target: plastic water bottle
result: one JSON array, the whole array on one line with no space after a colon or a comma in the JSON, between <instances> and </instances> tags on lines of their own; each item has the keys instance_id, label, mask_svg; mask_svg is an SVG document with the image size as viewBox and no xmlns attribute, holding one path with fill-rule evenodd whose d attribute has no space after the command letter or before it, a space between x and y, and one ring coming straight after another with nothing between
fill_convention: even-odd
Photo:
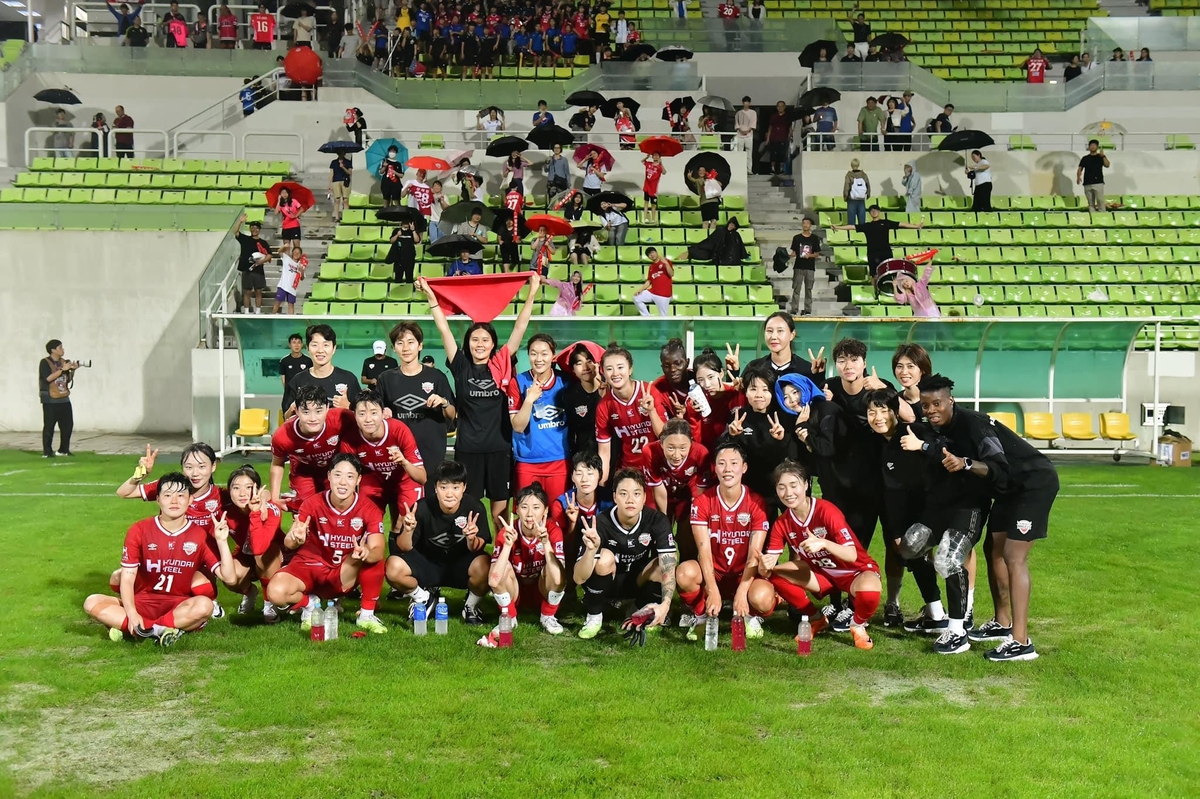
<instances>
[{"instance_id":1,"label":"plastic water bottle","mask_svg":"<svg viewBox=\"0 0 1200 799\"><path fill-rule=\"evenodd\" d=\"M718 641L719 621L716 616L711 615L707 617L705 625L705 651L715 651L718 647Z\"/></svg>"},{"instance_id":2,"label":"plastic water bottle","mask_svg":"<svg viewBox=\"0 0 1200 799\"><path fill-rule=\"evenodd\" d=\"M513 642L512 631L512 620L509 615L507 607L502 607L499 622L499 629L497 645L498 648L510 648Z\"/></svg>"},{"instance_id":3,"label":"plastic water bottle","mask_svg":"<svg viewBox=\"0 0 1200 799\"><path fill-rule=\"evenodd\" d=\"M688 398L699 411L703 418L707 418L711 413L711 406L703 390L698 385L694 379L689 382Z\"/></svg>"},{"instance_id":4,"label":"plastic water bottle","mask_svg":"<svg viewBox=\"0 0 1200 799\"><path fill-rule=\"evenodd\" d=\"M311 622L310 640L315 641L325 641L324 615L319 600L315 603L315 607L310 606Z\"/></svg>"},{"instance_id":5,"label":"plastic water bottle","mask_svg":"<svg viewBox=\"0 0 1200 799\"><path fill-rule=\"evenodd\" d=\"M448 631L448 624L449 612L447 603L443 597L439 597L435 610L435 633L439 635L445 635Z\"/></svg>"},{"instance_id":6,"label":"plastic water bottle","mask_svg":"<svg viewBox=\"0 0 1200 799\"><path fill-rule=\"evenodd\" d=\"M811 654L812 636L812 629L807 615L804 615L798 627L797 642L797 654L805 657Z\"/></svg>"},{"instance_id":7,"label":"plastic water bottle","mask_svg":"<svg viewBox=\"0 0 1200 799\"><path fill-rule=\"evenodd\" d=\"M427 616L425 602L418 602L414 608L413 621L413 631L415 636L423 636L427 634Z\"/></svg>"},{"instance_id":8,"label":"plastic water bottle","mask_svg":"<svg viewBox=\"0 0 1200 799\"><path fill-rule=\"evenodd\" d=\"M731 624L731 647L733 651L744 651L746 638L745 632L745 621L743 617L739 615L734 615Z\"/></svg>"},{"instance_id":9,"label":"plastic water bottle","mask_svg":"<svg viewBox=\"0 0 1200 799\"><path fill-rule=\"evenodd\" d=\"M328 600L326 608L324 612L324 619L325 641L338 640L338 631L339 623L338 608L333 600Z\"/></svg>"}]
</instances>

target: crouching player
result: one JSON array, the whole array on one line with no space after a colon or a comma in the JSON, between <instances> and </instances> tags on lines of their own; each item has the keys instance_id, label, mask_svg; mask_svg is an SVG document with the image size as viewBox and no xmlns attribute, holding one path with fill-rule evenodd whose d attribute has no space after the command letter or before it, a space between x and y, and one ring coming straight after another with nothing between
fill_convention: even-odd
<instances>
[{"instance_id":1,"label":"crouching player","mask_svg":"<svg viewBox=\"0 0 1200 799\"><path fill-rule=\"evenodd\" d=\"M391 509L394 523L398 518L400 509L405 505L414 505L423 494L426 472L415 440L408 426L402 421L384 416L384 402L376 391L369 389L359 393L353 404L353 424L342 420L340 451L357 455L365 469L360 491L384 510ZM329 415L347 417L350 412L334 409Z\"/></svg>"},{"instance_id":2,"label":"crouching player","mask_svg":"<svg viewBox=\"0 0 1200 799\"><path fill-rule=\"evenodd\" d=\"M280 607L302 606L301 628L311 629L312 614L319 606L319 599L339 599L359 584L362 591L361 607L356 618L356 625L372 633L386 633L387 629L374 614L384 579L384 547L382 511L358 490L364 468L356 456L344 453L333 456L328 473L328 491L305 500L284 540L284 548L296 551L290 562L276 573L267 587L269 601Z\"/></svg>"},{"instance_id":3,"label":"crouching player","mask_svg":"<svg viewBox=\"0 0 1200 799\"><path fill-rule=\"evenodd\" d=\"M563 539L562 532L557 523L548 517L548 497L537 481L519 491L516 497L516 518L508 521L501 520L502 529L498 532L493 549L488 584L503 615L509 615L515 630L519 605L531 606L540 600L540 624L545 631L553 635L560 635L564 629L555 616L564 595L565 581Z\"/></svg>"},{"instance_id":4,"label":"crouching player","mask_svg":"<svg viewBox=\"0 0 1200 799\"><path fill-rule=\"evenodd\" d=\"M243 595L238 611L239 615L247 615L253 612L258 592L254 580L261 583L265 598L270 580L282 565L283 534L281 528L281 509L270 501L260 476L252 465L247 464L236 469L228 478L226 499L222 514L213 526L213 535L219 545L223 535L227 541L231 535L237 548L236 558L222 568L221 579L230 590ZM263 621L268 624L278 623L279 619L276 607L267 600L263 608Z\"/></svg>"},{"instance_id":5,"label":"crouching player","mask_svg":"<svg viewBox=\"0 0 1200 799\"><path fill-rule=\"evenodd\" d=\"M155 498L159 508L158 516L135 523L126 534L121 561L118 598L107 594L93 594L84 603L85 613L109 628L110 639L120 641L123 633L155 639L160 646L171 646L186 632L200 630L212 615L213 602L209 595L193 595L193 578L205 579L199 571L219 572L218 557L209 545L207 530L194 523L188 515L193 489L192 481L182 473L172 472L158 479Z\"/></svg>"},{"instance_id":6,"label":"crouching player","mask_svg":"<svg viewBox=\"0 0 1200 799\"><path fill-rule=\"evenodd\" d=\"M711 485L711 458L706 447L693 439L689 423L683 419L671 419L663 426L660 438L645 447L643 472L647 488L652 490L654 506L668 517L677 536L681 557L693 559L697 556L689 528L690 507L693 500Z\"/></svg>"},{"instance_id":7,"label":"crouching player","mask_svg":"<svg viewBox=\"0 0 1200 799\"><path fill-rule=\"evenodd\" d=\"M756 577L757 561L763 550L768 527L766 508L761 498L741 483L747 468L746 456L739 444L723 441L714 449L714 466L718 485L707 490L692 502L690 516L692 530L699 558L681 563L677 573L680 598L690 606L691 613L681 619L680 626L688 626L687 640L697 640L696 632L709 617L718 617L724 598L733 599L733 614L744 617L747 638L761 638L763 634L761 619L771 614L775 605L775 589L767 580Z\"/></svg>"},{"instance_id":8,"label":"crouching player","mask_svg":"<svg viewBox=\"0 0 1200 799\"><path fill-rule=\"evenodd\" d=\"M646 626L651 628L661 626L666 619L675 590L677 558L674 540L667 517L659 511L645 507L646 496L644 478L640 469L625 468L617 471L614 477L614 508L591 519L581 518L582 546L573 574L576 584L584 586L585 623L578 634L580 638L591 639L597 635L603 623L603 610L608 601L634 599L641 611L653 611L653 617Z\"/></svg>"},{"instance_id":9,"label":"crouching player","mask_svg":"<svg viewBox=\"0 0 1200 799\"><path fill-rule=\"evenodd\" d=\"M786 461L776 468L774 477L778 497L785 510L772 525L759 569L760 576L767 577L783 599L809 617L815 634L827 626L827 620L814 608L805 591L821 598L833 589L853 596L854 609L850 629L855 647L869 651L874 644L864 628L879 605L881 586L878 566L852 532L840 510L829 501L811 498L809 476L804 467L795 461ZM782 564L777 563L786 541L792 559Z\"/></svg>"}]
</instances>

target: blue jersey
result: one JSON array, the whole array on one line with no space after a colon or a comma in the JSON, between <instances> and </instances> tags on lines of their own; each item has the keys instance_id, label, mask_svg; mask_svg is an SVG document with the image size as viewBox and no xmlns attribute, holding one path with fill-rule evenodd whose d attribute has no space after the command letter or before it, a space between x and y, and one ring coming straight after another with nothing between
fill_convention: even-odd
<instances>
[{"instance_id":1,"label":"blue jersey","mask_svg":"<svg viewBox=\"0 0 1200 799\"><path fill-rule=\"evenodd\" d=\"M574 55L576 50L577 36L573 31L561 34L562 55Z\"/></svg>"},{"instance_id":2,"label":"blue jersey","mask_svg":"<svg viewBox=\"0 0 1200 799\"><path fill-rule=\"evenodd\" d=\"M530 36L530 43L532 51L536 53L539 53L543 51L543 36L540 31L535 31Z\"/></svg>"},{"instance_id":3,"label":"blue jersey","mask_svg":"<svg viewBox=\"0 0 1200 799\"><path fill-rule=\"evenodd\" d=\"M428 33L431 29L432 13L424 9L417 11L416 23L415 27L417 32L421 34Z\"/></svg>"},{"instance_id":4,"label":"blue jersey","mask_svg":"<svg viewBox=\"0 0 1200 799\"><path fill-rule=\"evenodd\" d=\"M242 106L244 112L255 110L255 90L248 86L240 90L239 96Z\"/></svg>"},{"instance_id":5,"label":"blue jersey","mask_svg":"<svg viewBox=\"0 0 1200 799\"><path fill-rule=\"evenodd\" d=\"M568 435L565 409L562 404L561 395L564 387L563 378L556 373L550 385L544 388L542 394L534 403L527 428L523 433L513 432L513 448L515 461L527 463L544 463L567 460L568 456ZM518 375L510 382L508 390L508 404L510 415L515 415L521 408L527 391L534 381L531 370Z\"/></svg>"}]
</instances>

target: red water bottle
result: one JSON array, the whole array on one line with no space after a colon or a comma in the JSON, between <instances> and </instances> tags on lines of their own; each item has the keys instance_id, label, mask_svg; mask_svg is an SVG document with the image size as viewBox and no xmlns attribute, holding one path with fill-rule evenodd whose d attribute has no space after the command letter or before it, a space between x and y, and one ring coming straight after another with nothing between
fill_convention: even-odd
<instances>
[{"instance_id":1,"label":"red water bottle","mask_svg":"<svg viewBox=\"0 0 1200 799\"><path fill-rule=\"evenodd\" d=\"M734 615L731 624L731 647L733 651L745 651L745 622L743 617L739 615Z\"/></svg>"},{"instance_id":2,"label":"red water bottle","mask_svg":"<svg viewBox=\"0 0 1200 799\"><path fill-rule=\"evenodd\" d=\"M325 641L325 631L323 614L318 606L316 609L312 610L312 625L310 631L310 640L321 642Z\"/></svg>"},{"instance_id":3,"label":"red water bottle","mask_svg":"<svg viewBox=\"0 0 1200 799\"><path fill-rule=\"evenodd\" d=\"M510 648L513 642L512 629L512 619L509 615L509 606L503 606L501 610L497 643L497 648Z\"/></svg>"},{"instance_id":4,"label":"red water bottle","mask_svg":"<svg viewBox=\"0 0 1200 799\"><path fill-rule=\"evenodd\" d=\"M806 657L811 654L812 634L812 629L807 615L804 615L798 627L798 633L796 638L797 644L797 655Z\"/></svg>"}]
</instances>

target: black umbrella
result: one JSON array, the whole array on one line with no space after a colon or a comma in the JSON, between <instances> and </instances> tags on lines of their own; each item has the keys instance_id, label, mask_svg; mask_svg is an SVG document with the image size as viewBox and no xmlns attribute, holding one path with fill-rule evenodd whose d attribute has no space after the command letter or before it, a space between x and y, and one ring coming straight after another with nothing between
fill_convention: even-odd
<instances>
[{"instance_id":1,"label":"black umbrella","mask_svg":"<svg viewBox=\"0 0 1200 799\"><path fill-rule=\"evenodd\" d=\"M501 137L490 143L486 149L486 155L496 157L509 157L513 151L524 151L529 149L530 144L526 140L510 135Z\"/></svg>"},{"instance_id":2,"label":"black umbrella","mask_svg":"<svg viewBox=\"0 0 1200 799\"><path fill-rule=\"evenodd\" d=\"M620 60L628 62L638 61L643 58L648 58L655 55L656 49L653 45L646 43L640 43L627 46L622 55Z\"/></svg>"},{"instance_id":3,"label":"black umbrella","mask_svg":"<svg viewBox=\"0 0 1200 799\"><path fill-rule=\"evenodd\" d=\"M426 217L417 209L410 206L395 206L385 209L380 209L375 212L376 217L379 221L395 223L412 222L417 229L422 232L426 229L427 223Z\"/></svg>"},{"instance_id":4,"label":"black umbrella","mask_svg":"<svg viewBox=\"0 0 1200 799\"><path fill-rule=\"evenodd\" d=\"M290 3L282 7L279 13L284 17L294 19L300 18L302 10L307 10L310 16L315 16L316 12L316 8L308 3Z\"/></svg>"},{"instance_id":5,"label":"black umbrella","mask_svg":"<svg viewBox=\"0 0 1200 799\"><path fill-rule=\"evenodd\" d=\"M902 48L910 44L909 40L901 34L892 32L886 32L874 37L871 41L872 44L883 50L889 50Z\"/></svg>"},{"instance_id":6,"label":"black umbrella","mask_svg":"<svg viewBox=\"0 0 1200 799\"><path fill-rule=\"evenodd\" d=\"M495 214L493 210L480 203L471 201L461 201L443 210L441 218L441 224L450 225L467 222L476 210L480 212L481 219L480 224L491 228Z\"/></svg>"},{"instance_id":7,"label":"black umbrella","mask_svg":"<svg viewBox=\"0 0 1200 799\"><path fill-rule=\"evenodd\" d=\"M330 154L346 153L347 154L360 152L365 148L353 141L345 140L338 140L324 143L318 148L319 152Z\"/></svg>"},{"instance_id":8,"label":"black umbrella","mask_svg":"<svg viewBox=\"0 0 1200 799\"><path fill-rule=\"evenodd\" d=\"M45 89L35 94L34 99L42 102L60 105L76 105L81 103L78 97L69 89Z\"/></svg>"},{"instance_id":9,"label":"black umbrella","mask_svg":"<svg viewBox=\"0 0 1200 799\"><path fill-rule=\"evenodd\" d=\"M629 111L632 116L636 118L641 104L629 97L617 97L605 101L600 107L601 115L608 118L615 118L618 103L622 104Z\"/></svg>"},{"instance_id":10,"label":"black umbrella","mask_svg":"<svg viewBox=\"0 0 1200 799\"><path fill-rule=\"evenodd\" d=\"M426 253L435 257L452 258L458 257L464 250L476 255L483 250L483 244L476 239L460 235L450 235L441 238L433 244L426 247Z\"/></svg>"},{"instance_id":11,"label":"black umbrella","mask_svg":"<svg viewBox=\"0 0 1200 799\"><path fill-rule=\"evenodd\" d=\"M541 150L551 150L555 144L566 146L574 144L574 137L571 132L557 125L534 128L527 136L527 140Z\"/></svg>"},{"instance_id":12,"label":"black umbrella","mask_svg":"<svg viewBox=\"0 0 1200 799\"><path fill-rule=\"evenodd\" d=\"M706 95L697 100L697 104L703 107L709 107L727 113L732 112L734 108L730 100L716 95Z\"/></svg>"},{"instance_id":13,"label":"black umbrella","mask_svg":"<svg viewBox=\"0 0 1200 799\"><path fill-rule=\"evenodd\" d=\"M979 149L994 145L994 139L984 132L975 130L959 130L949 134L939 143L937 150L942 151L961 151Z\"/></svg>"},{"instance_id":14,"label":"black umbrella","mask_svg":"<svg viewBox=\"0 0 1200 799\"><path fill-rule=\"evenodd\" d=\"M802 95L797 102L796 106L805 106L816 107L824 105L828 105L840 101L841 97L840 92L835 89L828 87L817 87L806 92Z\"/></svg>"},{"instance_id":15,"label":"black umbrella","mask_svg":"<svg viewBox=\"0 0 1200 799\"><path fill-rule=\"evenodd\" d=\"M724 157L718 153L709 151L697 154L688 161L685 167L685 176L693 176L698 169L707 172L715 171L722 187L728 186L731 176L731 167ZM688 187L696 194L700 194L700 189L689 180L687 180Z\"/></svg>"},{"instance_id":16,"label":"black umbrella","mask_svg":"<svg viewBox=\"0 0 1200 799\"><path fill-rule=\"evenodd\" d=\"M827 40L818 40L807 45L798 57L799 63L803 66L811 69L818 60L821 49L825 51L826 61L832 62L838 54L839 49L833 41Z\"/></svg>"},{"instance_id":17,"label":"black umbrella","mask_svg":"<svg viewBox=\"0 0 1200 799\"><path fill-rule=\"evenodd\" d=\"M491 105L480 110L479 117L484 117L489 116L490 112L495 111L498 117L504 117L504 110L497 106Z\"/></svg>"},{"instance_id":18,"label":"black umbrella","mask_svg":"<svg viewBox=\"0 0 1200 799\"><path fill-rule=\"evenodd\" d=\"M589 198L587 204L587 209L594 214L601 215L605 212L601 208L601 203L606 203L611 205L620 204L625 204L627 212L635 207L634 201L629 197L621 192L613 191L604 191Z\"/></svg>"},{"instance_id":19,"label":"black umbrella","mask_svg":"<svg viewBox=\"0 0 1200 799\"><path fill-rule=\"evenodd\" d=\"M694 54L692 50L678 45L671 45L660 49L656 52L656 58L665 61L674 62L690 60Z\"/></svg>"},{"instance_id":20,"label":"black umbrella","mask_svg":"<svg viewBox=\"0 0 1200 799\"><path fill-rule=\"evenodd\" d=\"M502 212L495 215L491 228L496 235L501 238L502 243L507 238L510 242L512 234L506 229L506 221L513 218L512 212L502 208ZM524 215L517 215L517 229L518 239L522 239L529 234L529 230Z\"/></svg>"},{"instance_id":21,"label":"black umbrella","mask_svg":"<svg viewBox=\"0 0 1200 799\"><path fill-rule=\"evenodd\" d=\"M787 110L786 114L788 121L798 121L810 116L814 113L814 109L808 106L797 106Z\"/></svg>"},{"instance_id":22,"label":"black umbrella","mask_svg":"<svg viewBox=\"0 0 1200 799\"><path fill-rule=\"evenodd\" d=\"M685 108L689 114L695 108L696 102L693 97L689 96L677 97L670 101L664 108L663 115L663 119L669 121L671 115L677 114L681 114Z\"/></svg>"},{"instance_id":23,"label":"black umbrella","mask_svg":"<svg viewBox=\"0 0 1200 799\"><path fill-rule=\"evenodd\" d=\"M598 92L587 90L575 91L567 97L565 101L568 106L587 107L595 106L598 107L602 105L606 102L606 98Z\"/></svg>"}]
</instances>

